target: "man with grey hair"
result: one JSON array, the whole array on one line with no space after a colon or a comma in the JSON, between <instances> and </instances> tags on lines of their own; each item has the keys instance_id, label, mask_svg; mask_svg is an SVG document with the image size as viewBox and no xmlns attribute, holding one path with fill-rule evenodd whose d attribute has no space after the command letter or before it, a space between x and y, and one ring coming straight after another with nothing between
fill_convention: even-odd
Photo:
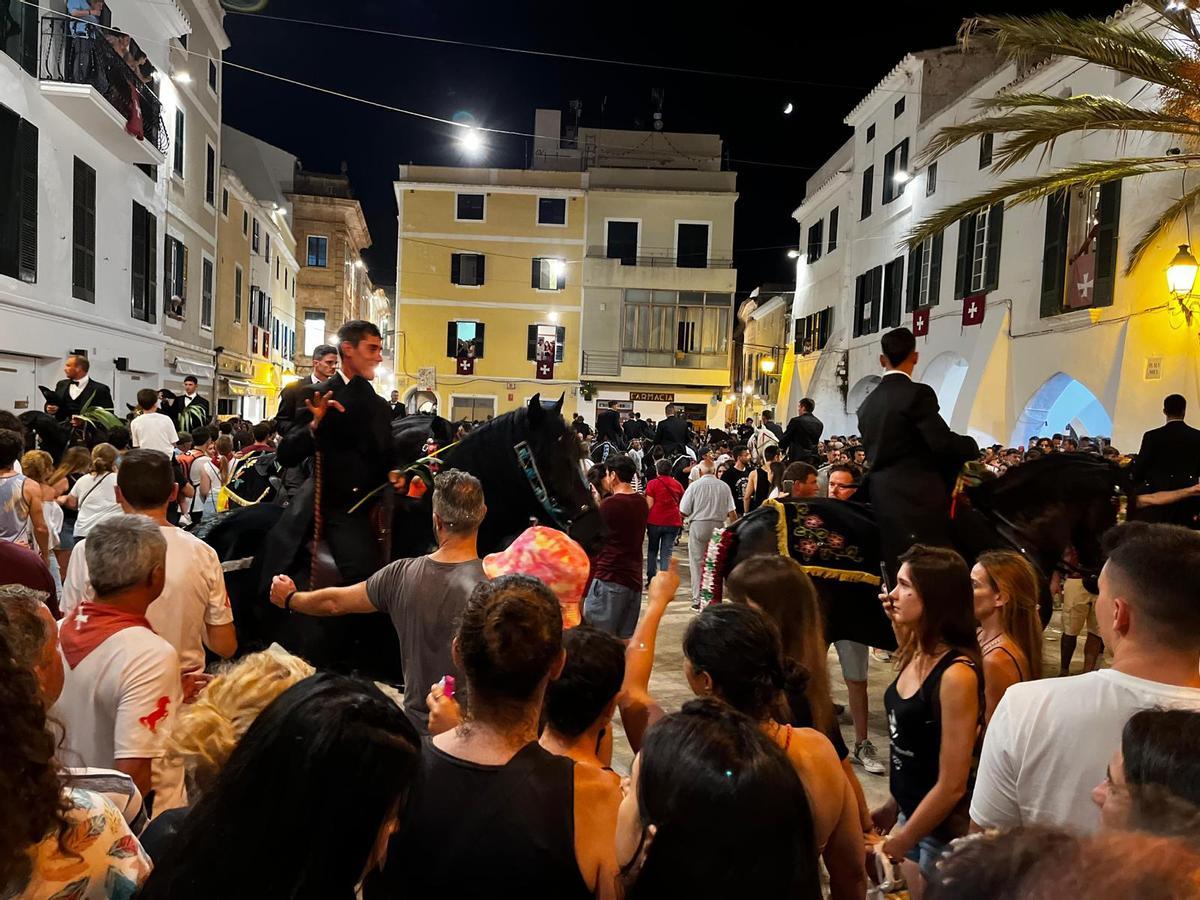
<instances>
[{"instance_id":1,"label":"man with grey hair","mask_svg":"<svg viewBox=\"0 0 1200 900\"><path fill-rule=\"evenodd\" d=\"M456 625L476 584L488 580L477 552L477 531L487 511L481 483L469 473L451 469L436 476L432 504L437 550L427 556L393 561L366 580L350 586L299 592L291 578L276 574L271 585L271 602L290 611L316 616L338 616L347 614L380 612L389 614L397 636L405 686L404 708L411 721L423 733L427 733L428 710L425 700L431 684L450 674L462 682L450 651Z\"/></svg>"},{"instance_id":2,"label":"man with grey hair","mask_svg":"<svg viewBox=\"0 0 1200 900\"><path fill-rule=\"evenodd\" d=\"M16 584L0 585L0 634L7 643L17 664L31 672L37 680L43 705L48 709L58 700L64 686L64 665L58 649L58 625L46 604L47 593ZM142 796L129 776L114 769L81 768L66 768L66 786L104 794L120 811L136 835L145 827L146 819Z\"/></svg>"},{"instance_id":3,"label":"man with grey hair","mask_svg":"<svg viewBox=\"0 0 1200 900\"><path fill-rule=\"evenodd\" d=\"M696 465L701 475L688 486L680 502L680 513L689 519L688 534L689 565L691 578L692 609L700 610L700 592L704 558L714 529L729 523L737 516L731 488L715 476L715 467L711 460L706 458Z\"/></svg>"},{"instance_id":4,"label":"man with grey hair","mask_svg":"<svg viewBox=\"0 0 1200 900\"><path fill-rule=\"evenodd\" d=\"M181 767L165 764L166 736L182 695L178 657L172 645L154 633L146 617L147 608L161 594L165 581L167 543L157 524L146 516L124 514L109 516L90 530L84 551L94 598L83 601L61 624L59 639L65 668L63 690L50 715L65 725L64 763L116 769L130 776L148 800L153 790L153 813L185 805Z\"/></svg>"}]
</instances>

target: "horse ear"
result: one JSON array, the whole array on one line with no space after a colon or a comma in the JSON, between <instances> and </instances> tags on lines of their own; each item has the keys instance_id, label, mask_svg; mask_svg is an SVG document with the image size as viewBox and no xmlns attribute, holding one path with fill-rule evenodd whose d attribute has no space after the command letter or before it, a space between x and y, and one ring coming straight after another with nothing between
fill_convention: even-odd
<instances>
[{"instance_id":1,"label":"horse ear","mask_svg":"<svg viewBox=\"0 0 1200 900\"><path fill-rule=\"evenodd\" d=\"M539 421L544 411L541 402L540 393L536 393L528 400L527 411L528 416L531 421Z\"/></svg>"},{"instance_id":2,"label":"horse ear","mask_svg":"<svg viewBox=\"0 0 1200 900\"><path fill-rule=\"evenodd\" d=\"M560 415L563 407L565 396L565 390L555 403L553 407L553 412L558 415Z\"/></svg>"}]
</instances>

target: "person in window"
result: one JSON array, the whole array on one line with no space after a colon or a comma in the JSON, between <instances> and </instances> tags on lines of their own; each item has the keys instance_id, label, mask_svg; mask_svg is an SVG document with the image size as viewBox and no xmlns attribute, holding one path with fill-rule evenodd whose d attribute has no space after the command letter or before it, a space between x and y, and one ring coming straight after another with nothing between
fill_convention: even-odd
<instances>
[{"instance_id":1,"label":"person in window","mask_svg":"<svg viewBox=\"0 0 1200 900\"><path fill-rule=\"evenodd\" d=\"M96 69L94 64L95 40L98 32L95 26L100 24L105 6L104 0L67 0L67 12L71 19L69 26L71 45L70 78L75 83L84 84L90 82L90 76Z\"/></svg>"}]
</instances>

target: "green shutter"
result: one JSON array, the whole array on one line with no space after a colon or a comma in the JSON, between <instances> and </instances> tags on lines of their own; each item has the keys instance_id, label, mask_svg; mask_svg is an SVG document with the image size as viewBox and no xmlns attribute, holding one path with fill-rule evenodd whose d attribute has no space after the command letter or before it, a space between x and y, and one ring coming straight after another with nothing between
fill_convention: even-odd
<instances>
[{"instance_id":1,"label":"green shutter","mask_svg":"<svg viewBox=\"0 0 1200 900\"><path fill-rule=\"evenodd\" d=\"M477 285L483 285L485 282L485 261L486 257L482 254L477 254L476 282L473 282Z\"/></svg>"},{"instance_id":2,"label":"green shutter","mask_svg":"<svg viewBox=\"0 0 1200 900\"><path fill-rule=\"evenodd\" d=\"M1101 185L1099 201L1095 280L1096 284L1094 306L1111 306L1114 300L1120 209L1121 179Z\"/></svg>"},{"instance_id":3,"label":"green shutter","mask_svg":"<svg viewBox=\"0 0 1200 900\"><path fill-rule=\"evenodd\" d=\"M928 246L925 242L911 249L908 254L908 272L905 311L912 312L919 304L920 271L922 266L922 255Z\"/></svg>"},{"instance_id":4,"label":"green shutter","mask_svg":"<svg viewBox=\"0 0 1200 900\"><path fill-rule=\"evenodd\" d=\"M18 274L20 279L29 282L36 282L38 264L37 241L38 233L38 128L22 118L18 124L19 192L19 233Z\"/></svg>"},{"instance_id":5,"label":"green shutter","mask_svg":"<svg viewBox=\"0 0 1200 900\"><path fill-rule=\"evenodd\" d=\"M447 326L446 357L456 358L457 354L457 321L448 321Z\"/></svg>"},{"instance_id":6,"label":"green shutter","mask_svg":"<svg viewBox=\"0 0 1200 900\"><path fill-rule=\"evenodd\" d=\"M531 284L532 288L537 289L540 287L540 258L534 257L531 261Z\"/></svg>"},{"instance_id":7,"label":"green shutter","mask_svg":"<svg viewBox=\"0 0 1200 900\"><path fill-rule=\"evenodd\" d=\"M452 253L451 260L451 282L457 284L461 284L461 255L457 253Z\"/></svg>"},{"instance_id":8,"label":"green shutter","mask_svg":"<svg viewBox=\"0 0 1200 900\"><path fill-rule=\"evenodd\" d=\"M929 291L927 302L928 306L938 305L942 265L944 232L938 232L933 238L928 250L931 254Z\"/></svg>"},{"instance_id":9,"label":"green shutter","mask_svg":"<svg viewBox=\"0 0 1200 900\"><path fill-rule=\"evenodd\" d=\"M971 273L971 257L973 240L977 218L977 214L970 214L960 219L958 223L958 250L956 264L954 300L962 300L968 292Z\"/></svg>"},{"instance_id":10,"label":"green shutter","mask_svg":"<svg viewBox=\"0 0 1200 900\"><path fill-rule=\"evenodd\" d=\"M998 202L990 207L988 213L988 230L985 257L984 290L989 291L998 289L1000 269L1004 208L1003 202Z\"/></svg>"},{"instance_id":11,"label":"green shutter","mask_svg":"<svg viewBox=\"0 0 1200 900\"><path fill-rule=\"evenodd\" d=\"M1069 206L1067 192L1060 190L1047 197L1040 306L1040 314L1043 318L1060 314L1064 307L1064 296L1069 218L1068 213Z\"/></svg>"},{"instance_id":12,"label":"green shutter","mask_svg":"<svg viewBox=\"0 0 1200 900\"><path fill-rule=\"evenodd\" d=\"M871 315L868 333L877 333L880 328L883 284L883 266L876 266L869 273L868 298L871 303Z\"/></svg>"},{"instance_id":13,"label":"green shutter","mask_svg":"<svg viewBox=\"0 0 1200 900\"><path fill-rule=\"evenodd\" d=\"M480 359L484 358L485 352L485 324L481 322L476 322L475 327L476 359Z\"/></svg>"},{"instance_id":14,"label":"green shutter","mask_svg":"<svg viewBox=\"0 0 1200 900\"><path fill-rule=\"evenodd\" d=\"M527 333L527 361L533 361L536 359L536 353L538 330L538 326L535 324L528 326Z\"/></svg>"}]
</instances>

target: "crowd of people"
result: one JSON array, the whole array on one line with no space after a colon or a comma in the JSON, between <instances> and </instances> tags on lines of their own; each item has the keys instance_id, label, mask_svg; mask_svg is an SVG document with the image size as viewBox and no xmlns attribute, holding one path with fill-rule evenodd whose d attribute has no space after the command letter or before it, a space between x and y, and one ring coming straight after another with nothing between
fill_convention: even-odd
<instances>
[{"instance_id":1,"label":"crowd of people","mask_svg":"<svg viewBox=\"0 0 1200 900\"><path fill-rule=\"evenodd\" d=\"M432 552L387 564L346 585L313 588L282 572L270 579L269 603L297 617L379 616L398 641L403 680L390 684L318 668L280 646L244 653L217 554L189 529L215 513L242 463L318 428L328 410L315 386L357 380L352 354L371 331L354 322L307 382L285 394L273 423L205 422L180 431L189 402L144 391L127 434L55 457L34 446L15 417L0 417L0 785L0 898L357 897L524 895L534 897L868 897L905 885L914 899L1044 897L1061 893L1176 898L1200 896L1200 536L1178 525L1132 520L1109 532L1096 594L1066 579L1062 623L1088 632L1083 673L1071 675L1074 640L1056 678L1044 677L1039 571L1019 552L1000 549L969 559L934 541L907 542L878 598L895 634L894 675L883 694L890 753L880 753L869 736L871 648L851 641L828 642L824 601L806 569L786 554L751 555L727 573L723 603L706 604L698 586L710 536L772 499L856 502L895 471L867 409L861 436L825 438L808 399L783 429L768 415L678 453L666 452L663 435L685 433L673 409L658 423L598 417L596 438L620 444L586 469L605 529L587 550L562 531L535 524L498 552L481 555L479 533L488 511L483 483L467 472L446 468L432 481ZM927 429L939 448L1001 474L1014 454ZM679 648L682 672L664 672L663 619L692 600ZM831 693L831 648L846 684L852 739L846 740ZM885 368L911 377L912 344L885 340ZM662 678L675 675L695 696L674 710L660 702ZM1191 499L1190 486L1156 485L1141 472L1167 508ZM862 779L888 776L886 801L871 808ZM885 421L889 441L914 440L904 422ZM1104 451L1053 440L1038 453ZM681 600L680 559L686 551L692 596ZM616 751L618 733L634 754L629 766ZM884 393L910 390L896 375ZM63 388L64 406L83 393ZM1168 397L1168 420L1183 416Z\"/></svg>"}]
</instances>

